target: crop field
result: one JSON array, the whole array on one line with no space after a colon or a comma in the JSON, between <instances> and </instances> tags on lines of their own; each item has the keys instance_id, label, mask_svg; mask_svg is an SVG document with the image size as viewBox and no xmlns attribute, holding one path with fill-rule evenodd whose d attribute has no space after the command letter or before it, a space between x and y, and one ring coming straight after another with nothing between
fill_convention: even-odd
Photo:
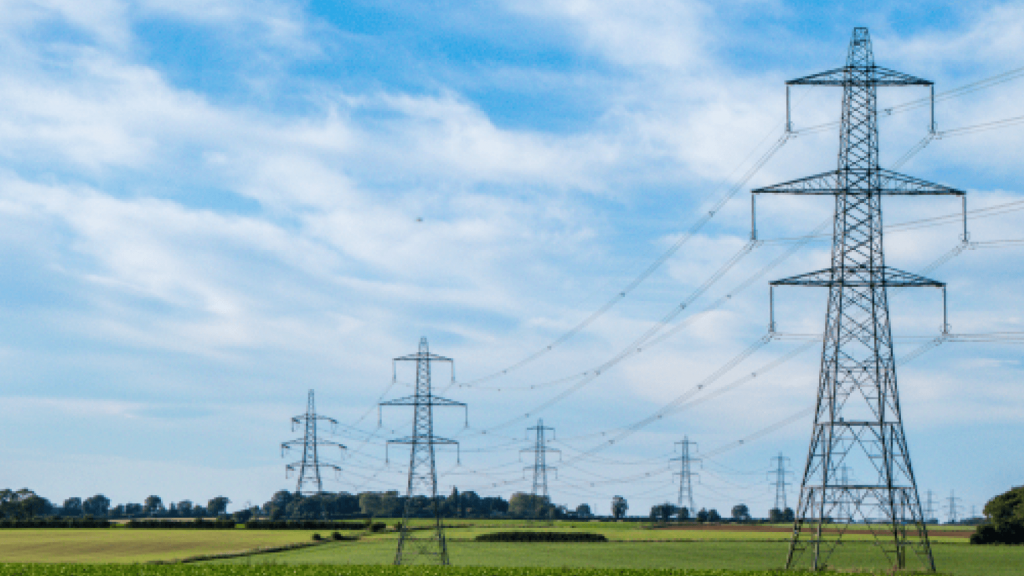
<instances>
[{"instance_id":1,"label":"crop field","mask_svg":"<svg viewBox=\"0 0 1024 576\"><path fill-rule=\"evenodd\" d=\"M604 569L677 569L702 570L723 569L740 571L778 569L783 565L788 545L782 542L703 541L697 542L525 543L488 543L462 542L452 543L449 548L452 564L458 566L599 568ZM241 565L282 564L290 565L305 564L359 565L388 564L393 560L395 549L393 541L332 543L307 549L220 561L216 563ZM983 547L964 544L938 544L933 549L940 573L955 576L1020 576L1024 564L1024 547ZM842 567L881 571L885 568L876 549L870 543L844 547L837 559Z\"/></svg>"},{"instance_id":2,"label":"crop field","mask_svg":"<svg viewBox=\"0 0 1024 576\"><path fill-rule=\"evenodd\" d=\"M517 569L565 568L621 571L625 569L656 570L710 570L709 575L720 569L765 574L780 568L785 558L790 525L662 526L636 523L584 522L536 522L506 521L456 521L446 528L452 565L463 567L487 567ZM254 530L173 530L112 528L108 529L0 529L0 557L6 562L40 563L38 568L16 573L26 576L57 574L44 564L79 563L71 573L78 576L89 574L77 568L90 564L129 564L245 551L311 541L315 531L326 537L328 531ZM362 536L358 541L328 542L307 548L203 562L202 567L249 568L253 574L279 566L293 566L299 571L288 576L304 576L306 571L322 565L347 565L342 574L355 574L370 565L383 569L393 561L397 534L350 532ZM942 526L930 529L939 573L955 576L1005 576L1022 574L1024 547L1002 546L971 546L966 543L968 529ZM595 532L607 536L609 543L521 543L472 541L479 533L514 530ZM877 570L886 568L869 535L859 530L848 533L836 557L838 567ZM147 574L167 566L137 566L135 574Z\"/></svg>"},{"instance_id":3,"label":"crop field","mask_svg":"<svg viewBox=\"0 0 1024 576\"><path fill-rule=\"evenodd\" d=\"M646 523L576 522L565 521L550 523L511 522L507 521L466 522L446 524L446 534L452 542L471 541L477 536L488 532L525 530L534 531L583 531L603 534L611 541L636 542L687 541L763 541L788 542L792 529L792 524L762 525L739 524L705 525L691 524L655 526ZM974 529L959 526L941 526L928 529L930 538L935 543L966 543ZM866 527L853 527L846 532L844 540L872 542L873 537ZM365 540L392 540L398 537L394 531L365 536ZM389 521L388 526L394 526L394 522Z\"/></svg>"},{"instance_id":4,"label":"crop field","mask_svg":"<svg viewBox=\"0 0 1024 576\"><path fill-rule=\"evenodd\" d=\"M269 565L256 567L235 565L205 565L187 564L151 566L125 565L86 565L74 566L46 564L27 565L21 564L0 564L0 576L347 576L466 576L812 576L805 572L785 572L773 570L763 570L736 572L717 570L686 571L682 570L620 570L533 568L503 568L449 567L442 570L435 567L356 566L346 567L341 571L336 566L322 565L291 566Z\"/></svg>"},{"instance_id":5,"label":"crop field","mask_svg":"<svg viewBox=\"0 0 1024 576\"><path fill-rule=\"evenodd\" d=\"M171 530L111 528L107 529L14 529L0 530L0 557L4 562L85 563L130 563L183 558L191 556L235 552L265 547L274 547L311 540L312 531L214 530Z\"/></svg>"}]
</instances>

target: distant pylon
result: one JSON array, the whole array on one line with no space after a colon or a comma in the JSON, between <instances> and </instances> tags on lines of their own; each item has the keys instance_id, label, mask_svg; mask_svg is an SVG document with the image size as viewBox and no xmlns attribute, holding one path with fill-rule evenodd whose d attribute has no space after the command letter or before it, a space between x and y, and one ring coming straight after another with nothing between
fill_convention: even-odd
<instances>
[{"instance_id":1,"label":"distant pylon","mask_svg":"<svg viewBox=\"0 0 1024 576\"><path fill-rule=\"evenodd\" d=\"M787 508L787 490L786 492L787 479L792 473L787 470L787 463L790 459L786 457L780 452L779 455L770 459L776 468L774 471L768 472L769 476L775 475L776 496L775 497L775 508L780 512L784 512Z\"/></svg>"},{"instance_id":2,"label":"distant pylon","mask_svg":"<svg viewBox=\"0 0 1024 576\"><path fill-rule=\"evenodd\" d=\"M687 436L684 436L684 440L675 442L675 444L680 446L680 456L672 458L671 461L680 461L680 471L675 473L674 476L679 476L680 481L677 502L679 508L686 506L691 516L694 517L696 513L693 493L692 478L696 476L699 477L699 474L692 471L692 463L701 461L701 459L691 456L690 450L690 446L697 447L697 443L689 441Z\"/></svg>"},{"instance_id":3,"label":"distant pylon","mask_svg":"<svg viewBox=\"0 0 1024 576\"><path fill-rule=\"evenodd\" d=\"M786 82L787 87L797 85L842 86L843 94L838 170L755 190L753 194L833 195L835 204L831 267L770 283L772 288L784 285L828 287L829 291L816 410L786 567L803 562L802 553L811 549L810 568L817 570L829 565L847 529L831 525L843 502L849 500L855 521L886 526L873 534L890 568L905 569L908 550L915 554L926 571L936 569L925 525L901 415L888 304L888 287L934 287L946 289L944 284L886 266L883 249L882 196L946 194L963 196L963 192L886 170L879 166L877 88L891 86L933 86L932 82L875 65L868 29L855 27L844 67ZM854 485L843 485L836 476L843 463L852 463L864 480ZM787 108L787 130L791 127Z\"/></svg>"},{"instance_id":4,"label":"distant pylon","mask_svg":"<svg viewBox=\"0 0 1024 576\"><path fill-rule=\"evenodd\" d=\"M317 415L315 411L314 392L311 388L308 393L306 413L292 418L292 432L301 426L304 430L303 438L281 443L282 457L289 450L302 446L302 460L286 465L286 478L290 472L298 471L296 493L305 494L319 494L323 492L320 468L329 468L338 473L342 470L335 464L321 460L318 453L318 446L336 446L343 451L347 448L343 445L332 441L319 439L317 425L318 421L324 421L329 423L333 429L338 423L335 419L324 416Z\"/></svg>"},{"instance_id":5,"label":"distant pylon","mask_svg":"<svg viewBox=\"0 0 1024 576\"><path fill-rule=\"evenodd\" d=\"M538 419L537 425L526 429L528 434L530 430L535 432L535 442L532 448L521 449L521 452L529 452L534 454L532 495L533 499L534 512L537 513L537 496L542 497L545 501L549 500L548 481L547 473L549 469L557 472L557 468L546 465L546 453L551 452L560 454L560 450L546 447L546 432L550 431L554 440L554 428L544 426L542 419Z\"/></svg>"},{"instance_id":6,"label":"distant pylon","mask_svg":"<svg viewBox=\"0 0 1024 576\"><path fill-rule=\"evenodd\" d=\"M950 495L947 499L947 519L949 524L957 524L960 520L960 513L962 506L958 503L963 500L959 497L955 497L955 492L951 490Z\"/></svg>"},{"instance_id":7,"label":"distant pylon","mask_svg":"<svg viewBox=\"0 0 1024 576\"><path fill-rule=\"evenodd\" d=\"M838 519L841 522L848 523L854 521L853 516L854 515L852 498L848 495L843 495L840 500ZM851 474L852 469L845 464L839 467L839 484L843 486L849 486L851 481Z\"/></svg>"},{"instance_id":8,"label":"distant pylon","mask_svg":"<svg viewBox=\"0 0 1024 576\"><path fill-rule=\"evenodd\" d=\"M455 380L453 360L429 352L427 340L424 336L420 341L418 353L393 359L393 381L397 382L397 362L412 361L416 363L416 382L414 395L380 403L380 406L414 406L412 436L388 441L388 447L392 444L411 444L408 482L405 505L394 565L413 564L420 562L448 565L449 561L437 488L437 478L434 445L459 445L456 441L435 436L433 432L433 407L462 406L466 411L466 404L433 395L431 385L431 362L445 362L452 366L452 384ZM430 498L434 520L434 528L429 532L417 531L415 536L409 524L414 495L418 492L424 493ZM468 409L466 415L468 425Z\"/></svg>"},{"instance_id":9,"label":"distant pylon","mask_svg":"<svg viewBox=\"0 0 1024 576\"><path fill-rule=\"evenodd\" d=\"M925 522L937 519L935 508L935 503L933 497L933 491L929 489L926 493L926 500L923 513Z\"/></svg>"}]
</instances>

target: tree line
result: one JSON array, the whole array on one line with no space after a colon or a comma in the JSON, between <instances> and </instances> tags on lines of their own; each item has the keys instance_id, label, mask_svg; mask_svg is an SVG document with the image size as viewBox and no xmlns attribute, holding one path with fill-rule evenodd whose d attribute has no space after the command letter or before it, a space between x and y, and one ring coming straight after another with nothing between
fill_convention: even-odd
<instances>
[{"instance_id":1,"label":"tree line","mask_svg":"<svg viewBox=\"0 0 1024 576\"><path fill-rule=\"evenodd\" d=\"M84 517L117 519L130 518L193 518L225 516L230 500L222 495L208 500L205 506L186 500L165 504L159 496L149 496L141 503L129 503L113 505L110 499L100 493L87 498L73 497L65 499L62 504L58 505L28 489L24 488L19 490L6 489L0 490L0 518L25 519L54 516L71 518Z\"/></svg>"},{"instance_id":2,"label":"tree line","mask_svg":"<svg viewBox=\"0 0 1024 576\"><path fill-rule=\"evenodd\" d=\"M664 503L652 506L649 517L653 521L667 522L674 519L679 521L720 522L724 520L716 509L701 509L694 514L686 507L679 507L670 503ZM773 523L794 522L794 511L788 507L783 510L772 508L769 513L768 520ZM731 521L738 522L749 522L754 520L747 505L741 503L733 507L731 511ZM614 516L616 509L616 500L613 499L612 507ZM615 499L621 499L621 496L616 496ZM625 504L624 498L620 506Z\"/></svg>"},{"instance_id":3,"label":"tree line","mask_svg":"<svg viewBox=\"0 0 1024 576\"><path fill-rule=\"evenodd\" d=\"M397 518L407 514L411 517L433 517L435 505L430 497L422 496L405 497L396 491L304 495L282 490L275 493L267 502L227 514L230 499L224 496L209 499L205 505L188 500L165 503L161 497L152 494L140 503L126 503L113 505L110 499L101 494L85 498L71 496L58 505L28 489L17 490L5 489L0 492L0 518L23 519L50 517L126 519L229 518L237 522L246 522L253 519L284 520L308 520L362 518ZM448 496L439 496L436 501L442 516L449 518L585 519L596 517L588 504L581 504L574 509L552 503L549 497L516 492L507 500L500 496L481 496L472 491L461 492L455 487ZM667 521L671 520L707 522L723 521L716 509L693 511L666 503L653 506L650 512L651 520ZM623 496L614 496L611 502L611 516L616 519L625 518L629 505ZM792 522L794 512L788 508L782 512L773 508L768 518L773 522ZM736 521L751 521L749 509L741 504L732 508L732 519Z\"/></svg>"}]
</instances>

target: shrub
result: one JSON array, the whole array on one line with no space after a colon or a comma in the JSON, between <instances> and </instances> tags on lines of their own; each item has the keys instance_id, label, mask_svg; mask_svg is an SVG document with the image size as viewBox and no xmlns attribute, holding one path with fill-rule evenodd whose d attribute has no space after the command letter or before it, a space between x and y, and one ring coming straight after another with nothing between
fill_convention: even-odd
<instances>
[{"instance_id":1,"label":"shrub","mask_svg":"<svg viewBox=\"0 0 1024 576\"><path fill-rule=\"evenodd\" d=\"M321 541L322 539L321 535L319 533L316 533L312 534L312 540L315 541Z\"/></svg>"},{"instance_id":2,"label":"shrub","mask_svg":"<svg viewBox=\"0 0 1024 576\"><path fill-rule=\"evenodd\" d=\"M984 508L984 512L990 523L979 525L970 539L971 544L1024 544L1024 487L1017 487L990 500Z\"/></svg>"},{"instance_id":3,"label":"shrub","mask_svg":"<svg viewBox=\"0 0 1024 576\"><path fill-rule=\"evenodd\" d=\"M7 518L0 520L0 528L108 528L112 524L109 520L90 517L80 518L44 517L43 518L21 519L15 519Z\"/></svg>"},{"instance_id":4,"label":"shrub","mask_svg":"<svg viewBox=\"0 0 1024 576\"><path fill-rule=\"evenodd\" d=\"M386 527L385 523L372 523L367 521L359 522L312 520L287 521L279 520L250 520L244 524L246 529L283 530L368 530L372 532L383 531Z\"/></svg>"},{"instance_id":5,"label":"shrub","mask_svg":"<svg viewBox=\"0 0 1024 576\"><path fill-rule=\"evenodd\" d=\"M607 542L607 538L602 534L579 532L536 532L523 531L519 532L497 532L478 535L474 540L484 542Z\"/></svg>"},{"instance_id":6,"label":"shrub","mask_svg":"<svg viewBox=\"0 0 1024 576\"><path fill-rule=\"evenodd\" d=\"M154 519L133 519L124 525L128 528L157 529L235 529L236 525L234 521L228 519L206 520L201 518L197 518L193 521L156 520Z\"/></svg>"}]
</instances>

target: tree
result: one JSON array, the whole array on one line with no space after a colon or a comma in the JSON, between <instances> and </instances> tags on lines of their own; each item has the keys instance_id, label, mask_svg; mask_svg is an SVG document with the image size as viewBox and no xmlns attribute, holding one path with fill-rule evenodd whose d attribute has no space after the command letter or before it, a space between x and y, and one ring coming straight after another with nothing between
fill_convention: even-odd
<instances>
[{"instance_id":1,"label":"tree","mask_svg":"<svg viewBox=\"0 0 1024 576\"><path fill-rule=\"evenodd\" d=\"M721 522L721 517L716 509L710 509L707 514L707 522Z\"/></svg>"},{"instance_id":2,"label":"tree","mask_svg":"<svg viewBox=\"0 0 1024 576\"><path fill-rule=\"evenodd\" d=\"M193 513L193 502L189 500L183 500L177 503L177 508L178 512L181 517L191 517Z\"/></svg>"},{"instance_id":3,"label":"tree","mask_svg":"<svg viewBox=\"0 0 1024 576\"><path fill-rule=\"evenodd\" d=\"M443 510L444 510L446 516L459 518L463 517L463 513L461 497L457 487L453 487L451 494L445 501Z\"/></svg>"},{"instance_id":4,"label":"tree","mask_svg":"<svg viewBox=\"0 0 1024 576\"><path fill-rule=\"evenodd\" d=\"M697 513L696 517L697 521L703 523L708 521L709 515L708 511L703 508Z\"/></svg>"},{"instance_id":5,"label":"tree","mask_svg":"<svg viewBox=\"0 0 1024 576\"><path fill-rule=\"evenodd\" d=\"M588 504L583 503L577 506L576 511L576 516L579 518L589 518L593 516L591 509Z\"/></svg>"},{"instance_id":6,"label":"tree","mask_svg":"<svg viewBox=\"0 0 1024 576\"><path fill-rule=\"evenodd\" d=\"M151 495L144 500L143 509L144 514L150 517L160 515L165 510L161 498L155 495Z\"/></svg>"},{"instance_id":7,"label":"tree","mask_svg":"<svg viewBox=\"0 0 1024 576\"><path fill-rule=\"evenodd\" d=\"M49 500L33 493L20 501L23 517L30 518L42 516L53 513L53 505Z\"/></svg>"},{"instance_id":8,"label":"tree","mask_svg":"<svg viewBox=\"0 0 1024 576\"><path fill-rule=\"evenodd\" d=\"M617 495L613 497L611 504L611 510L613 517L617 520L625 516L628 509L628 503L624 497Z\"/></svg>"},{"instance_id":9,"label":"tree","mask_svg":"<svg viewBox=\"0 0 1024 576\"><path fill-rule=\"evenodd\" d=\"M62 507L62 516L77 517L83 515L83 506L81 498L77 497L72 497L65 500Z\"/></svg>"},{"instance_id":10,"label":"tree","mask_svg":"<svg viewBox=\"0 0 1024 576\"><path fill-rule=\"evenodd\" d=\"M747 505L741 503L737 505L732 508L731 513L733 519L739 522L746 522L751 520L751 516Z\"/></svg>"},{"instance_id":11,"label":"tree","mask_svg":"<svg viewBox=\"0 0 1024 576\"><path fill-rule=\"evenodd\" d=\"M1024 543L1024 486L1014 488L990 500L985 506L983 511L989 523L976 527L976 533L972 535L970 540L972 544L1019 544Z\"/></svg>"},{"instance_id":12,"label":"tree","mask_svg":"<svg viewBox=\"0 0 1024 576\"><path fill-rule=\"evenodd\" d=\"M209 500L207 506L207 513L213 516L219 516L226 513L227 507L230 501L227 497L222 496L218 496Z\"/></svg>"},{"instance_id":13,"label":"tree","mask_svg":"<svg viewBox=\"0 0 1024 576\"><path fill-rule=\"evenodd\" d=\"M53 505L46 499L37 495L26 487L17 491L6 489L0 491L0 516L22 519L45 515L53 513Z\"/></svg>"},{"instance_id":14,"label":"tree","mask_svg":"<svg viewBox=\"0 0 1024 576\"><path fill-rule=\"evenodd\" d=\"M82 504L82 507L84 514L100 518L108 516L111 502L108 498L101 494L98 494L86 499Z\"/></svg>"},{"instance_id":15,"label":"tree","mask_svg":"<svg viewBox=\"0 0 1024 576\"><path fill-rule=\"evenodd\" d=\"M142 504L134 503L126 503L125 506L125 515L129 517L137 517L142 516L144 508Z\"/></svg>"},{"instance_id":16,"label":"tree","mask_svg":"<svg viewBox=\"0 0 1024 576\"><path fill-rule=\"evenodd\" d=\"M252 509L244 509L235 512L232 516L232 519L237 523L244 523L251 519L253 515Z\"/></svg>"},{"instance_id":17,"label":"tree","mask_svg":"<svg viewBox=\"0 0 1024 576\"><path fill-rule=\"evenodd\" d=\"M690 517L690 512L687 507L682 507L678 509L677 516L678 520L683 521L687 521Z\"/></svg>"},{"instance_id":18,"label":"tree","mask_svg":"<svg viewBox=\"0 0 1024 576\"><path fill-rule=\"evenodd\" d=\"M666 522L679 511L676 506L670 503L662 503L664 504L659 504L652 507L650 515L653 520L659 520L662 522Z\"/></svg>"},{"instance_id":19,"label":"tree","mask_svg":"<svg viewBox=\"0 0 1024 576\"><path fill-rule=\"evenodd\" d=\"M769 512L769 521L772 523L780 523L784 522L783 517L783 512L777 508L772 508Z\"/></svg>"},{"instance_id":20,"label":"tree","mask_svg":"<svg viewBox=\"0 0 1024 576\"><path fill-rule=\"evenodd\" d=\"M795 514L792 508L787 507L783 513L783 522L795 522Z\"/></svg>"},{"instance_id":21,"label":"tree","mask_svg":"<svg viewBox=\"0 0 1024 576\"><path fill-rule=\"evenodd\" d=\"M517 492L512 495L509 500L508 512L511 516L519 518L549 518L551 505L548 497L539 495L535 496L534 495L521 492Z\"/></svg>"}]
</instances>

